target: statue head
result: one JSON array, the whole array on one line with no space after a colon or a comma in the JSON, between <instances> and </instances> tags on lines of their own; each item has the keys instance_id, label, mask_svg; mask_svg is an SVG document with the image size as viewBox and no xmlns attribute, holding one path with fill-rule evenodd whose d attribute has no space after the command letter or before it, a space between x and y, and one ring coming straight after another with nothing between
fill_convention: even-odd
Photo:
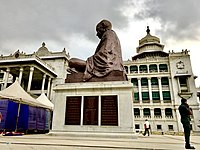
<instances>
[{"instance_id":1,"label":"statue head","mask_svg":"<svg viewBox=\"0 0 200 150\"><path fill-rule=\"evenodd\" d=\"M97 34L96 35L101 39L104 32L108 30L111 30L112 29L112 25L110 21L106 20L103 20L99 22L96 27Z\"/></svg>"}]
</instances>

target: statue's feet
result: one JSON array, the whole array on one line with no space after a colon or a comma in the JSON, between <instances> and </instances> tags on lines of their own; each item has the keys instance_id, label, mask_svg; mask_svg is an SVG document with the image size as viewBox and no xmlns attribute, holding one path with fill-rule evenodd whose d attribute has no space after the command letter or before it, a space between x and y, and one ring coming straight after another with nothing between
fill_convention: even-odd
<instances>
[{"instance_id":1,"label":"statue's feet","mask_svg":"<svg viewBox=\"0 0 200 150\"><path fill-rule=\"evenodd\" d=\"M78 73L78 71L74 68L67 68L67 72L72 73Z\"/></svg>"}]
</instances>

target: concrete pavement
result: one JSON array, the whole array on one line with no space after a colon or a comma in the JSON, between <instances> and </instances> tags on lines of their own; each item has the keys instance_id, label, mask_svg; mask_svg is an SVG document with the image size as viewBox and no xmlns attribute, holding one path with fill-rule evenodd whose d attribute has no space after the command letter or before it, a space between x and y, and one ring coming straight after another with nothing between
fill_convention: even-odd
<instances>
[{"instance_id":1,"label":"concrete pavement","mask_svg":"<svg viewBox=\"0 0 200 150\"><path fill-rule=\"evenodd\" d=\"M135 135L138 137L133 139L117 138L113 138L91 137L75 137L59 136L55 136L44 134L33 134L35 135L12 136L0 136L0 150L115 150L130 150L128 149L137 150L184 150L184 137L182 136L166 135L157 135L145 136L145 137L140 134ZM200 136L191 136L191 141L192 145L194 145L197 150L200 150Z\"/></svg>"}]
</instances>

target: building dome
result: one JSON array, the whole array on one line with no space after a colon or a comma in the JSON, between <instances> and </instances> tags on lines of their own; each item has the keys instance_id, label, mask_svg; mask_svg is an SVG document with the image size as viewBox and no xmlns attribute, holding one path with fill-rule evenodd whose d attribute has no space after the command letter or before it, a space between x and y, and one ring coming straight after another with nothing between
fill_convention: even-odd
<instances>
[{"instance_id":1,"label":"building dome","mask_svg":"<svg viewBox=\"0 0 200 150\"><path fill-rule=\"evenodd\" d=\"M151 35L150 32L149 26L147 26L147 31L146 29L147 35L145 37L140 40L139 41L139 46L145 44L145 43L154 42L160 43L160 39L158 37L154 36Z\"/></svg>"},{"instance_id":2,"label":"building dome","mask_svg":"<svg viewBox=\"0 0 200 150\"><path fill-rule=\"evenodd\" d=\"M164 47L164 45L160 44L160 39L158 37L154 36L151 35L150 32L149 26L147 26L147 31L146 29L147 35L145 37L140 40L139 41L139 46L137 48L137 53L147 52L156 51L163 51Z\"/></svg>"},{"instance_id":3,"label":"building dome","mask_svg":"<svg viewBox=\"0 0 200 150\"><path fill-rule=\"evenodd\" d=\"M46 55L50 53L47 47L45 47L45 43L43 42L41 47L40 47L36 53L37 53L37 55L41 56Z\"/></svg>"}]
</instances>

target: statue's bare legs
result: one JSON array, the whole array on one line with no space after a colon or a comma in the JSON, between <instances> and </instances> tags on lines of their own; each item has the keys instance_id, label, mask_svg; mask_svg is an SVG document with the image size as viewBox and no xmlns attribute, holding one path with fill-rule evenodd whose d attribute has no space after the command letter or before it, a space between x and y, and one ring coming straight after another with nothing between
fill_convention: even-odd
<instances>
[{"instance_id":1,"label":"statue's bare legs","mask_svg":"<svg viewBox=\"0 0 200 150\"><path fill-rule=\"evenodd\" d=\"M69 67L71 67L67 69L67 71L72 73L73 72L84 72L86 67L86 61L76 58L71 58L69 61Z\"/></svg>"}]
</instances>

